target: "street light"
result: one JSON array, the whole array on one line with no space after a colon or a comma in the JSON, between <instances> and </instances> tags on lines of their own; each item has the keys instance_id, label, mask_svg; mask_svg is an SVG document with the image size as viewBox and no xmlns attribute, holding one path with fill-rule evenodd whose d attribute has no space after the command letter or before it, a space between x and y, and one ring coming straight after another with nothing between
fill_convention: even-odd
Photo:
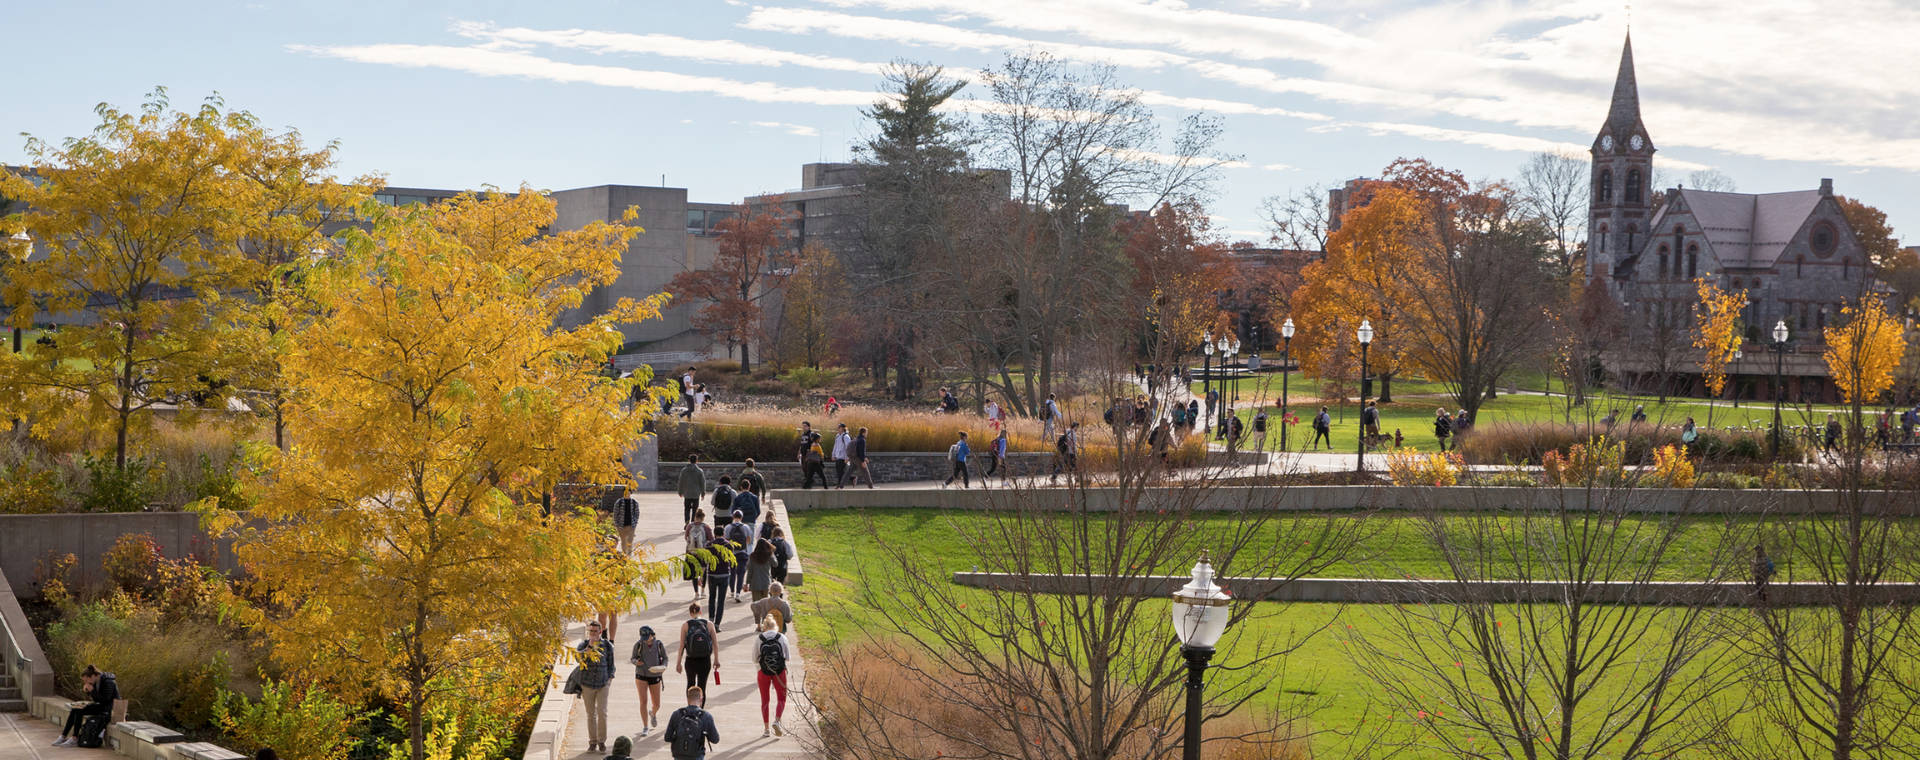
<instances>
[{"instance_id":1,"label":"street light","mask_svg":"<svg viewBox=\"0 0 1920 760\"><path fill-rule=\"evenodd\" d=\"M17 263L23 263L31 256L32 238L28 232L23 229L8 237L12 256ZM23 329L15 325L12 329L12 352L17 354L23 351Z\"/></svg>"},{"instance_id":2,"label":"street light","mask_svg":"<svg viewBox=\"0 0 1920 760\"><path fill-rule=\"evenodd\" d=\"M1198 760L1201 756L1202 691L1205 668L1231 617L1230 598L1224 590L1213 583L1213 568L1204 552L1192 570L1191 582L1175 592L1171 606L1172 622L1188 666L1183 751L1183 760Z\"/></svg>"},{"instance_id":3,"label":"street light","mask_svg":"<svg viewBox=\"0 0 1920 760\"><path fill-rule=\"evenodd\" d=\"M1283 452L1288 451L1288 426L1287 422L1288 408L1288 382L1291 370L1290 357L1290 341L1296 330L1293 320L1289 317L1283 322L1281 329L1283 340L1283 360L1282 364L1283 386L1283 395L1281 421L1281 443Z\"/></svg>"},{"instance_id":4,"label":"street light","mask_svg":"<svg viewBox=\"0 0 1920 760\"><path fill-rule=\"evenodd\" d=\"M1215 350L1214 340L1210 332L1203 332L1203 340L1202 349L1205 356L1203 363L1203 397L1210 407L1202 412L1207 416L1202 420L1203 426L1203 434L1211 429L1212 400L1211 395L1211 358Z\"/></svg>"},{"instance_id":5,"label":"street light","mask_svg":"<svg viewBox=\"0 0 1920 760\"><path fill-rule=\"evenodd\" d=\"M1739 407L1738 388L1738 364L1743 357L1743 352L1737 348L1733 354L1733 370L1731 379L1732 393L1732 405L1735 409Z\"/></svg>"},{"instance_id":6,"label":"street light","mask_svg":"<svg viewBox=\"0 0 1920 760\"><path fill-rule=\"evenodd\" d=\"M1771 456L1776 459L1779 457L1782 420L1781 413L1782 380L1784 355L1790 333L1785 321L1781 318L1772 329L1773 348L1776 354L1776 369L1773 383L1774 397L1774 416L1771 439Z\"/></svg>"},{"instance_id":7,"label":"street light","mask_svg":"<svg viewBox=\"0 0 1920 760\"><path fill-rule=\"evenodd\" d=\"M1219 390L1220 400L1227 403L1216 403L1214 411L1218 418L1218 423L1216 427L1216 439L1224 439L1229 432L1228 415L1231 409L1231 401L1227 401L1228 397L1225 378L1223 378L1223 388ZM1221 367L1224 374L1227 370L1228 366L1240 347L1237 339L1224 335L1218 339L1217 347L1222 355Z\"/></svg>"},{"instance_id":8,"label":"street light","mask_svg":"<svg viewBox=\"0 0 1920 760\"><path fill-rule=\"evenodd\" d=\"M1364 320L1355 333L1361 349L1360 401L1359 430L1357 453L1357 472L1365 472L1364 457L1367 439L1366 423L1367 397L1369 391L1368 350L1375 334L1369 320Z\"/></svg>"}]
</instances>

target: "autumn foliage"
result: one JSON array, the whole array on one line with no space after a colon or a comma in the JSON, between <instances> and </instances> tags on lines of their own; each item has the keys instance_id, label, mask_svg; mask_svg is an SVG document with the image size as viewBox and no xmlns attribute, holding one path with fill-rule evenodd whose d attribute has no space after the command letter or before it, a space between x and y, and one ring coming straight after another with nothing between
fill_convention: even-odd
<instances>
[{"instance_id":1,"label":"autumn foliage","mask_svg":"<svg viewBox=\"0 0 1920 760\"><path fill-rule=\"evenodd\" d=\"M1182 355L1199 350L1202 336L1220 323L1218 292L1230 286L1230 269L1225 245L1210 235L1208 219L1199 204L1190 201L1177 204L1164 202L1145 217L1127 223L1125 250L1135 275L1132 285L1139 303L1146 303L1151 338L1156 344L1165 342L1169 355Z\"/></svg>"},{"instance_id":2,"label":"autumn foliage","mask_svg":"<svg viewBox=\"0 0 1920 760\"><path fill-rule=\"evenodd\" d=\"M1834 382L1848 402L1866 404L1871 403L1893 385L1895 371L1900 365L1906 349L1905 330L1900 320L1888 313L1878 300L1869 300L1843 308L1840 323L1825 329L1824 338L1827 347L1824 357Z\"/></svg>"},{"instance_id":3,"label":"autumn foliage","mask_svg":"<svg viewBox=\"0 0 1920 760\"><path fill-rule=\"evenodd\" d=\"M1695 281L1698 301L1697 320L1693 346L1703 351L1701 366L1703 379L1711 395L1718 396L1724 389L1727 378L1726 370L1741 345L1740 317L1749 302L1744 291L1729 292L1721 289L1706 276Z\"/></svg>"},{"instance_id":4,"label":"autumn foliage","mask_svg":"<svg viewBox=\"0 0 1920 760\"><path fill-rule=\"evenodd\" d=\"M739 341L742 373L751 371L750 345L763 340L766 332L762 302L782 285L795 266L797 255L789 244L790 225L797 215L776 197L760 203L735 207L734 212L716 225L719 251L708 267L679 273L668 283L668 291L677 298L689 299L704 304L692 319L693 326L716 340Z\"/></svg>"}]
</instances>

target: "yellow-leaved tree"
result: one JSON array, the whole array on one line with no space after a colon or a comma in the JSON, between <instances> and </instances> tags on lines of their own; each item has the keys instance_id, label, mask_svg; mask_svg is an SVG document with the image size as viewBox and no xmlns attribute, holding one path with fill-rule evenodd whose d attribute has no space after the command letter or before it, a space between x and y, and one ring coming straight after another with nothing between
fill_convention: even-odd
<instances>
[{"instance_id":1,"label":"yellow-leaved tree","mask_svg":"<svg viewBox=\"0 0 1920 760\"><path fill-rule=\"evenodd\" d=\"M1368 203L1348 213L1340 229L1328 237L1326 257L1303 268L1302 283L1291 298L1298 330L1292 349L1306 374L1320 376L1336 375L1344 367L1358 368L1357 326L1369 321L1376 334L1367 354L1369 373L1383 380L1373 393L1384 403L1391 401L1390 376L1402 369L1407 356L1406 331L1396 297L1411 276L1407 270L1419 267L1419 245L1428 221L1415 194L1402 188L1375 187Z\"/></svg>"},{"instance_id":2,"label":"yellow-leaved tree","mask_svg":"<svg viewBox=\"0 0 1920 760\"><path fill-rule=\"evenodd\" d=\"M1719 396L1725 387L1727 377L1726 370L1742 344L1740 318L1748 302L1745 292L1724 292L1706 276L1695 280L1698 302L1693 346L1703 351L1700 367L1711 399ZM1710 402L1709 413L1713 410Z\"/></svg>"},{"instance_id":3,"label":"yellow-leaved tree","mask_svg":"<svg viewBox=\"0 0 1920 760\"><path fill-rule=\"evenodd\" d=\"M57 316L69 320L55 335L0 357L0 388L33 410L37 434L56 426L111 437L115 469L127 470L131 438L150 425L153 407L177 402L191 416L191 399L221 398L231 324L245 300L234 296L245 261L234 244L244 226L270 215L249 190L239 167L261 163L269 151L299 154L297 139L269 133L246 111L226 111L216 99L191 112L172 112L160 90L135 114L100 105L100 123L91 134L56 144L29 139L30 174L0 173L0 193L28 209L7 226L32 236L32 258L11 266L4 292L12 326L23 327Z\"/></svg>"},{"instance_id":4,"label":"yellow-leaved tree","mask_svg":"<svg viewBox=\"0 0 1920 760\"><path fill-rule=\"evenodd\" d=\"M465 195L437 204L390 209L367 203L361 211L372 229L340 234L344 252L308 272L304 287L318 306L316 319L293 327L283 366L292 446L258 451L267 474L247 528L231 513L214 521L238 532L235 552L281 612L260 620L282 665L349 698L383 697L399 707L411 738L405 756L421 760L450 732L442 721L502 720L524 707L528 688L555 658L566 621L632 604L639 590L665 578L665 562L636 563L611 552L610 531L593 514L541 506L557 482L616 483L630 479L620 462L656 410L651 398L627 405L631 388L649 377L615 380L602 370L622 339L616 325L657 318L665 297L630 301L576 328L556 328L556 317L617 276L619 258L637 228L605 223L543 236L556 217L553 200L525 188L516 194Z\"/></svg>"},{"instance_id":5,"label":"yellow-leaved tree","mask_svg":"<svg viewBox=\"0 0 1920 760\"><path fill-rule=\"evenodd\" d=\"M1857 405L1869 404L1893 385L1895 372L1901 363L1906 347L1905 331L1901 321L1888 313L1881 301L1870 299L1843 308L1839 322L1824 329L1826 348L1824 356L1833 380L1847 402Z\"/></svg>"}]
</instances>

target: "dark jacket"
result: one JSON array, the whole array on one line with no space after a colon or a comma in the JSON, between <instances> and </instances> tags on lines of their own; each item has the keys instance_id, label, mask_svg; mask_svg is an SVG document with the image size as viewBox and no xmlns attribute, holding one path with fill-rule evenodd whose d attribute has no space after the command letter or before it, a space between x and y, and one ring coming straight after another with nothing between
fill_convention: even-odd
<instances>
[{"instance_id":1,"label":"dark jacket","mask_svg":"<svg viewBox=\"0 0 1920 760\"><path fill-rule=\"evenodd\" d=\"M854 437L851 448L850 456L852 461L858 462L867 458L867 441L865 435Z\"/></svg>"},{"instance_id":2,"label":"dark jacket","mask_svg":"<svg viewBox=\"0 0 1920 760\"><path fill-rule=\"evenodd\" d=\"M587 688L603 688L612 682L617 668L611 643L603 639L594 642L582 641L577 648L583 655L581 659L582 674L581 685ZM597 659L589 659L589 647L597 645L598 650Z\"/></svg>"},{"instance_id":3,"label":"dark jacket","mask_svg":"<svg viewBox=\"0 0 1920 760\"><path fill-rule=\"evenodd\" d=\"M677 736L681 721L679 719L682 713L691 710L700 712L701 731L707 744L717 744L720 740L711 714L696 706L688 705L675 711L667 723L664 738L668 744L672 744Z\"/></svg>"},{"instance_id":4,"label":"dark jacket","mask_svg":"<svg viewBox=\"0 0 1920 760\"><path fill-rule=\"evenodd\" d=\"M115 673L103 673L97 681L92 693L92 700L94 705L105 708L101 713L110 713L113 704L119 697Z\"/></svg>"},{"instance_id":5,"label":"dark jacket","mask_svg":"<svg viewBox=\"0 0 1920 760\"><path fill-rule=\"evenodd\" d=\"M614 524L619 527L628 527L637 525L639 517L639 503L633 496L624 496L615 502L614 509Z\"/></svg>"},{"instance_id":6,"label":"dark jacket","mask_svg":"<svg viewBox=\"0 0 1920 760\"><path fill-rule=\"evenodd\" d=\"M751 525L759 519L762 510L760 500L757 494L743 492L736 495L732 502L732 510L741 512L745 523Z\"/></svg>"}]
</instances>

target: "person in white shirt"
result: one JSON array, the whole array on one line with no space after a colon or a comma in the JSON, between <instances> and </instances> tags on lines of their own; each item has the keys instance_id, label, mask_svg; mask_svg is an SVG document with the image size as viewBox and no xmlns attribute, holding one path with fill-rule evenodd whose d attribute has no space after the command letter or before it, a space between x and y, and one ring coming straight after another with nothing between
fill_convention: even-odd
<instances>
[{"instance_id":1,"label":"person in white shirt","mask_svg":"<svg viewBox=\"0 0 1920 760\"><path fill-rule=\"evenodd\" d=\"M1043 440L1051 446L1055 441L1055 426L1059 416L1059 410L1053 394L1049 394L1048 398L1042 404L1040 414L1043 425Z\"/></svg>"},{"instance_id":2,"label":"person in white shirt","mask_svg":"<svg viewBox=\"0 0 1920 760\"><path fill-rule=\"evenodd\" d=\"M845 478L849 462L849 454L852 444L852 437L849 433L846 425L842 423L837 426L837 431L833 441L831 453L836 473L836 488L844 489Z\"/></svg>"}]
</instances>

